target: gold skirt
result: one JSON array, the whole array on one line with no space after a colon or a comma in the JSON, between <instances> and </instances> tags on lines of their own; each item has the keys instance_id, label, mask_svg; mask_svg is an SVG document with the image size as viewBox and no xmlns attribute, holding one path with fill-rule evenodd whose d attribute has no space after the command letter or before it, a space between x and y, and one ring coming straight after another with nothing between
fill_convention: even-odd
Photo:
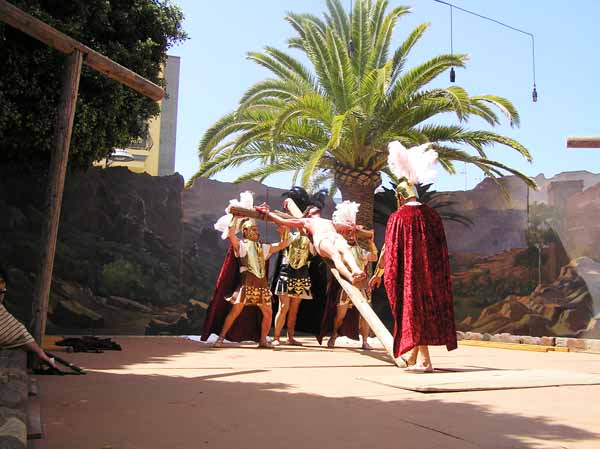
<instances>
[{"instance_id":1,"label":"gold skirt","mask_svg":"<svg viewBox=\"0 0 600 449\"><path fill-rule=\"evenodd\" d=\"M232 296L225 299L233 304L237 304L241 303L247 306L254 306L271 305L272 297L269 287L267 278L259 278L248 271L241 273L242 280L240 288L234 292Z\"/></svg>"}]
</instances>

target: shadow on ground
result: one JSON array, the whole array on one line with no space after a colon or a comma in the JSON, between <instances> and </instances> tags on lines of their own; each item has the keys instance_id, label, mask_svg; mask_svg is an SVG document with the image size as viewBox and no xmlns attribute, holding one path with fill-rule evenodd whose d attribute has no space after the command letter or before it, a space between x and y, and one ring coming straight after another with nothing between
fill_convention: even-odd
<instances>
[{"instance_id":1,"label":"shadow on ground","mask_svg":"<svg viewBox=\"0 0 600 449\"><path fill-rule=\"evenodd\" d=\"M94 370L111 370L107 372L91 372L86 376L70 376L43 380L43 403L47 434L43 447L50 449L97 449L106 445L115 449L194 449L198 448L233 449L338 448L477 449L551 449L564 447L564 443L599 439L600 435L546 418L499 412L477 402L478 393L471 394L472 402L452 402L452 395L419 395L380 390L372 396L350 392L343 397L304 393L283 375L280 382L256 382L257 376L286 367L233 368L222 361L241 357L233 352L229 355L186 340L176 344L159 339L152 343L152 356L148 357L148 343L128 338L122 354L116 353L109 358L99 354L71 354L75 362ZM348 376L347 368L338 366L326 369L328 376ZM318 383L321 370L303 371L310 382ZM196 358L191 365L172 365L181 356L184 361L192 352ZM142 363L135 373L122 369ZM215 365L217 354L221 366Z\"/></svg>"}]
</instances>

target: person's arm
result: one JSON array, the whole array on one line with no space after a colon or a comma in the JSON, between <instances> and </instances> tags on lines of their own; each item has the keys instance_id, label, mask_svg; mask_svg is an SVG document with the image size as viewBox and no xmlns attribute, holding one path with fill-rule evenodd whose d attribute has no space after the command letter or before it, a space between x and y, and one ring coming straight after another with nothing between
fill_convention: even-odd
<instances>
[{"instance_id":1,"label":"person's arm","mask_svg":"<svg viewBox=\"0 0 600 449\"><path fill-rule=\"evenodd\" d=\"M229 240L234 250L234 252L237 256L239 254L240 242L239 238L235 235L236 231L235 226L231 226L228 231L228 235L227 237Z\"/></svg>"},{"instance_id":2,"label":"person's arm","mask_svg":"<svg viewBox=\"0 0 600 449\"><path fill-rule=\"evenodd\" d=\"M336 231L341 234L349 232L354 231L359 228L357 226L339 222L332 222L333 225Z\"/></svg>"},{"instance_id":3,"label":"person's arm","mask_svg":"<svg viewBox=\"0 0 600 449\"><path fill-rule=\"evenodd\" d=\"M304 219L288 218L283 218L269 211L268 207L258 206L255 209L262 214L263 219L272 221L278 225L288 227L302 227L304 224Z\"/></svg>"},{"instance_id":4,"label":"person's arm","mask_svg":"<svg viewBox=\"0 0 600 449\"><path fill-rule=\"evenodd\" d=\"M290 242L289 236L289 232L287 228L280 226L278 230L280 236L280 240L278 243L270 245L269 253L267 258L285 248L289 246Z\"/></svg>"},{"instance_id":5,"label":"person's arm","mask_svg":"<svg viewBox=\"0 0 600 449\"><path fill-rule=\"evenodd\" d=\"M367 261L369 262L373 262L378 261L378 251L376 246L374 242L374 238L370 238L369 240L368 238L368 250Z\"/></svg>"},{"instance_id":6,"label":"person's arm","mask_svg":"<svg viewBox=\"0 0 600 449\"><path fill-rule=\"evenodd\" d=\"M369 287L372 289L378 287L381 283L381 279L384 273L385 243L381 250L378 262L375 269L374 274L369 281Z\"/></svg>"}]
</instances>

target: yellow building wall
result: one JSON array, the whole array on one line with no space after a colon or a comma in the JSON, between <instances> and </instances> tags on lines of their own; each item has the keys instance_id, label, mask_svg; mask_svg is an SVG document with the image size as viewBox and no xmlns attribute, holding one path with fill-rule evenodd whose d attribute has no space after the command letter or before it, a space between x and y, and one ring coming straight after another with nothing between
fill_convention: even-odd
<instances>
[{"instance_id":1,"label":"yellow building wall","mask_svg":"<svg viewBox=\"0 0 600 449\"><path fill-rule=\"evenodd\" d=\"M125 149L134 156L145 157L145 160L136 160L128 162L109 161L109 167L126 167L131 171L137 173L146 173L152 176L158 176L159 159L160 149L160 127L161 119L160 114L148 122L148 134L147 143L151 144L149 149L136 148L130 147ZM106 167L106 158L94 163L95 166Z\"/></svg>"},{"instance_id":2,"label":"yellow building wall","mask_svg":"<svg viewBox=\"0 0 600 449\"><path fill-rule=\"evenodd\" d=\"M134 143L125 150L135 157L135 160L128 162L108 161L108 167L126 167L131 171L137 173L146 173L153 176L169 175L174 172L175 158L177 113L177 103L179 84L179 77L180 57L169 55L165 64L161 70L161 74L167 82L167 92L168 96L159 102L160 112L158 116L148 121L148 134L145 144L145 148L138 146ZM107 161L104 159L93 164L97 166L107 167ZM164 147L161 155L161 139ZM161 137L161 128L163 133Z\"/></svg>"}]
</instances>

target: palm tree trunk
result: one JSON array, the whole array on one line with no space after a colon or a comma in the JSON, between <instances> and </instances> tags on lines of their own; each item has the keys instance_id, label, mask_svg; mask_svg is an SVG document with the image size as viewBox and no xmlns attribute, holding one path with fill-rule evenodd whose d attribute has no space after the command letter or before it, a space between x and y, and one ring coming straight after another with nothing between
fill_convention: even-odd
<instances>
[{"instance_id":1,"label":"palm tree trunk","mask_svg":"<svg viewBox=\"0 0 600 449\"><path fill-rule=\"evenodd\" d=\"M361 205L357 217L357 223L362 225L369 229L373 229L373 221L375 190L381 183L381 176L378 172L367 169L355 169L344 167L336 167L335 182L341 193L343 200L355 201Z\"/></svg>"}]
</instances>

